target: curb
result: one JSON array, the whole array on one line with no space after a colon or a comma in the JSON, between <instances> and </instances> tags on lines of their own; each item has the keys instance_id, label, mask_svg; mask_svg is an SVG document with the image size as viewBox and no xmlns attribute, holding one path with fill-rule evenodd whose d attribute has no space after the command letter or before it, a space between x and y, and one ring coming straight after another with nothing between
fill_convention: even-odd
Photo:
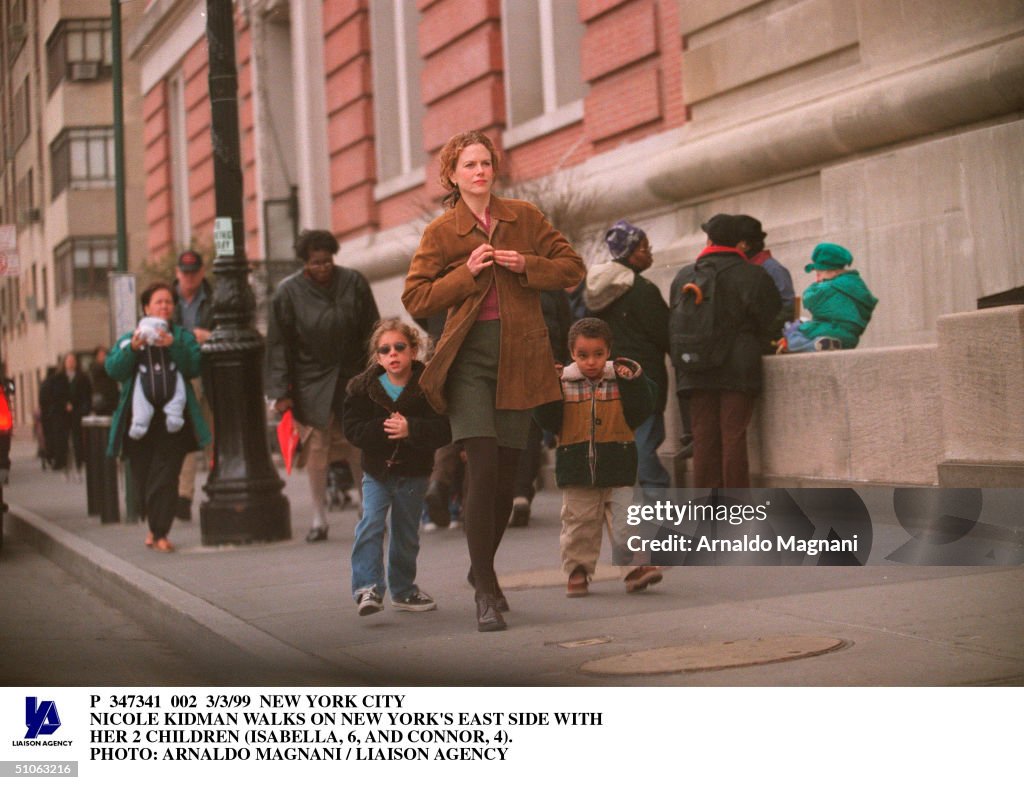
<instances>
[{"instance_id":1,"label":"curb","mask_svg":"<svg viewBox=\"0 0 1024 790\"><path fill-rule=\"evenodd\" d=\"M165 639L198 664L216 685L367 685L369 681L348 671L343 672L322 659L292 647L239 618L172 584L137 567L17 505L10 503L6 521L12 532L142 626Z\"/></svg>"}]
</instances>

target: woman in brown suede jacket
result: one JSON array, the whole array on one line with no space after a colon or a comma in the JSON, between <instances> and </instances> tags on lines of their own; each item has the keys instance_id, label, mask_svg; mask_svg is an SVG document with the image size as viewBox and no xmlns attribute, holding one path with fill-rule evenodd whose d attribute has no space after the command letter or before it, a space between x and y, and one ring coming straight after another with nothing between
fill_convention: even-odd
<instances>
[{"instance_id":1,"label":"woman in brown suede jacket","mask_svg":"<svg viewBox=\"0 0 1024 790\"><path fill-rule=\"evenodd\" d=\"M479 631L504 630L503 612L509 609L494 572L494 558L510 514L519 453L525 445L532 407L562 397L540 305L540 291L570 287L582 280L585 271L581 258L535 206L525 201L501 199L491 194L499 157L491 140L480 132L464 132L451 137L440 153L440 180L448 193L444 202L448 210L426 228L407 276L402 302L413 317L426 318L447 310L445 329L419 383L434 409L449 416L454 441L461 441L466 451L468 481L465 508L465 524L471 564L470 579L475 588Z\"/></svg>"}]
</instances>

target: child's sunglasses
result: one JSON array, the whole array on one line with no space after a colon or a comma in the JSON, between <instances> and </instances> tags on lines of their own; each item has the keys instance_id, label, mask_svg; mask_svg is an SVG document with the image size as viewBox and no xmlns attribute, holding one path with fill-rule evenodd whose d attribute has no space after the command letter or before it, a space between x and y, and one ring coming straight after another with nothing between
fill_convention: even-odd
<instances>
[{"instance_id":1,"label":"child's sunglasses","mask_svg":"<svg viewBox=\"0 0 1024 790\"><path fill-rule=\"evenodd\" d=\"M387 345L382 345L377 348L377 353L380 355L386 355L390 353L392 349L392 345L386 344ZM404 351L408 348L408 344L403 342L396 342L393 346L395 351L400 353Z\"/></svg>"}]
</instances>

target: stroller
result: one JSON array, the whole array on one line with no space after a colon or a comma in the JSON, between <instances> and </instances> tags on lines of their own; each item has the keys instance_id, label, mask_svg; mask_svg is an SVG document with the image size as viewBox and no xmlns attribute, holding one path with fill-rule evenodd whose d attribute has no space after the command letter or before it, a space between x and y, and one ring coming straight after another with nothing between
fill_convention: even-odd
<instances>
[{"instance_id":1,"label":"stroller","mask_svg":"<svg viewBox=\"0 0 1024 790\"><path fill-rule=\"evenodd\" d=\"M331 462L328 467L327 477L326 504L328 511L341 510L353 503L354 499L351 492L354 486L354 478L348 461L343 460Z\"/></svg>"}]
</instances>

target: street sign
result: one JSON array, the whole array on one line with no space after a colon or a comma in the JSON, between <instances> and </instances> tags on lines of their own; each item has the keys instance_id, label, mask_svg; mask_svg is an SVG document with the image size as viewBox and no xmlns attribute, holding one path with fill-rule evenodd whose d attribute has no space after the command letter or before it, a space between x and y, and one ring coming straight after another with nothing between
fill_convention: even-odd
<instances>
[{"instance_id":1,"label":"street sign","mask_svg":"<svg viewBox=\"0 0 1024 790\"><path fill-rule=\"evenodd\" d=\"M233 257L235 252L234 248L233 229L233 224L231 218L227 217L216 217L214 224L214 239L216 254L219 257Z\"/></svg>"},{"instance_id":2,"label":"street sign","mask_svg":"<svg viewBox=\"0 0 1024 790\"><path fill-rule=\"evenodd\" d=\"M135 329L137 318L136 275L132 273L110 272L108 284L109 288L111 342L115 341L124 334Z\"/></svg>"}]
</instances>

